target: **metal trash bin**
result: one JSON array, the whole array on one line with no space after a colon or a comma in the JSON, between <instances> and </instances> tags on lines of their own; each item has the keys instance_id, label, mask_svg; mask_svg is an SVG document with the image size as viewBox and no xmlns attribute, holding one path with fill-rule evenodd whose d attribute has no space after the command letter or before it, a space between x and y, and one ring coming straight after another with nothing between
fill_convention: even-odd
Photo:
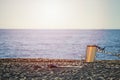
<instances>
[{"instance_id":1,"label":"metal trash bin","mask_svg":"<svg viewBox=\"0 0 120 80\"><path fill-rule=\"evenodd\" d=\"M95 45L88 45L87 48L86 53L86 57L85 62L94 62L95 60L95 58L97 50L97 46Z\"/></svg>"}]
</instances>

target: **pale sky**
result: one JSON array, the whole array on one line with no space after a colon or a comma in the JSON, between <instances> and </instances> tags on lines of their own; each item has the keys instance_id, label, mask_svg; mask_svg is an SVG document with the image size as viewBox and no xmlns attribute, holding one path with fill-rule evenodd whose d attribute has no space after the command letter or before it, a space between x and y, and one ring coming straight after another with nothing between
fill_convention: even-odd
<instances>
[{"instance_id":1,"label":"pale sky","mask_svg":"<svg viewBox=\"0 0 120 80\"><path fill-rule=\"evenodd\" d=\"M22 29L20 28L27 29L120 29L120 0L0 0L0 28L6 28L4 29L13 28Z\"/></svg>"}]
</instances>

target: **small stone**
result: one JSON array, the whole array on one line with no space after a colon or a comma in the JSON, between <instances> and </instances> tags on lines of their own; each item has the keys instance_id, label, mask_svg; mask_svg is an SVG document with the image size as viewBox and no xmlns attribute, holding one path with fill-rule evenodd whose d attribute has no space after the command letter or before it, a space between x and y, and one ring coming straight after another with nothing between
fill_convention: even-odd
<instances>
[{"instance_id":1,"label":"small stone","mask_svg":"<svg viewBox=\"0 0 120 80\"><path fill-rule=\"evenodd\" d=\"M62 78L57 77L56 76L54 80L62 80Z\"/></svg>"},{"instance_id":2,"label":"small stone","mask_svg":"<svg viewBox=\"0 0 120 80\"><path fill-rule=\"evenodd\" d=\"M52 72L51 70L50 74L54 74L53 70Z\"/></svg>"},{"instance_id":3,"label":"small stone","mask_svg":"<svg viewBox=\"0 0 120 80\"><path fill-rule=\"evenodd\" d=\"M97 78L97 80L106 80L102 77L98 77L100 78Z\"/></svg>"},{"instance_id":4,"label":"small stone","mask_svg":"<svg viewBox=\"0 0 120 80\"><path fill-rule=\"evenodd\" d=\"M24 77L19 80L26 80L26 77Z\"/></svg>"},{"instance_id":5,"label":"small stone","mask_svg":"<svg viewBox=\"0 0 120 80\"><path fill-rule=\"evenodd\" d=\"M93 78L92 77L88 77L87 80L93 80Z\"/></svg>"},{"instance_id":6,"label":"small stone","mask_svg":"<svg viewBox=\"0 0 120 80\"><path fill-rule=\"evenodd\" d=\"M57 66L53 64L50 64L46 66L49 68L57 68Z\"/></svg>"}]
</instances>

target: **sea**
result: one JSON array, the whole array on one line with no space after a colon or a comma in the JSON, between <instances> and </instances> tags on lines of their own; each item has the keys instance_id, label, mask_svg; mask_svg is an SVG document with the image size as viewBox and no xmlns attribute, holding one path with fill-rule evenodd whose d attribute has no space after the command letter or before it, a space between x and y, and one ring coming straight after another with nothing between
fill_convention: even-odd
<instances>
[{"instance_id":1,"label":"sea","mask_svg":"<svg viewBox=\"0 0 120 80\"><path fill-rule=\"evenodd\" d=\"M93 30L95 29L81 30L77 29L77 30L55 30L54 29L52 30L44 29L46 30L36 29L0 29L0 58L41 58L60 59L85 59L86 55L86 49L88 45L96 45L100 47L105 48L105 51L109 53L116 54L120 54L120 31L119 29L115 30L116 29L112 30ZM105 54L104 52L96 52L96 60L120 60L120 57L109 54Z\"/></svg>"}]
</instances>

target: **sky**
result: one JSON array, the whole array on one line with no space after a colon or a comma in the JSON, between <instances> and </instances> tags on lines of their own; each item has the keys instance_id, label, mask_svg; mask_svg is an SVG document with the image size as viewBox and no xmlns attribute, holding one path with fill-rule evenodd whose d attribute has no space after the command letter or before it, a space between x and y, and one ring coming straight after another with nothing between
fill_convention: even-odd
<instances>
[{"instance_id":1,"label":"sky","mask_svg":"<svg viewBox=\"0 0 120 80\"><path fill-rule=\"evenodd\" d=\"M13 29L11 28L20 29L120 29L120 0L0 0L0 29Z\"/></svg>"}]
</instances>

